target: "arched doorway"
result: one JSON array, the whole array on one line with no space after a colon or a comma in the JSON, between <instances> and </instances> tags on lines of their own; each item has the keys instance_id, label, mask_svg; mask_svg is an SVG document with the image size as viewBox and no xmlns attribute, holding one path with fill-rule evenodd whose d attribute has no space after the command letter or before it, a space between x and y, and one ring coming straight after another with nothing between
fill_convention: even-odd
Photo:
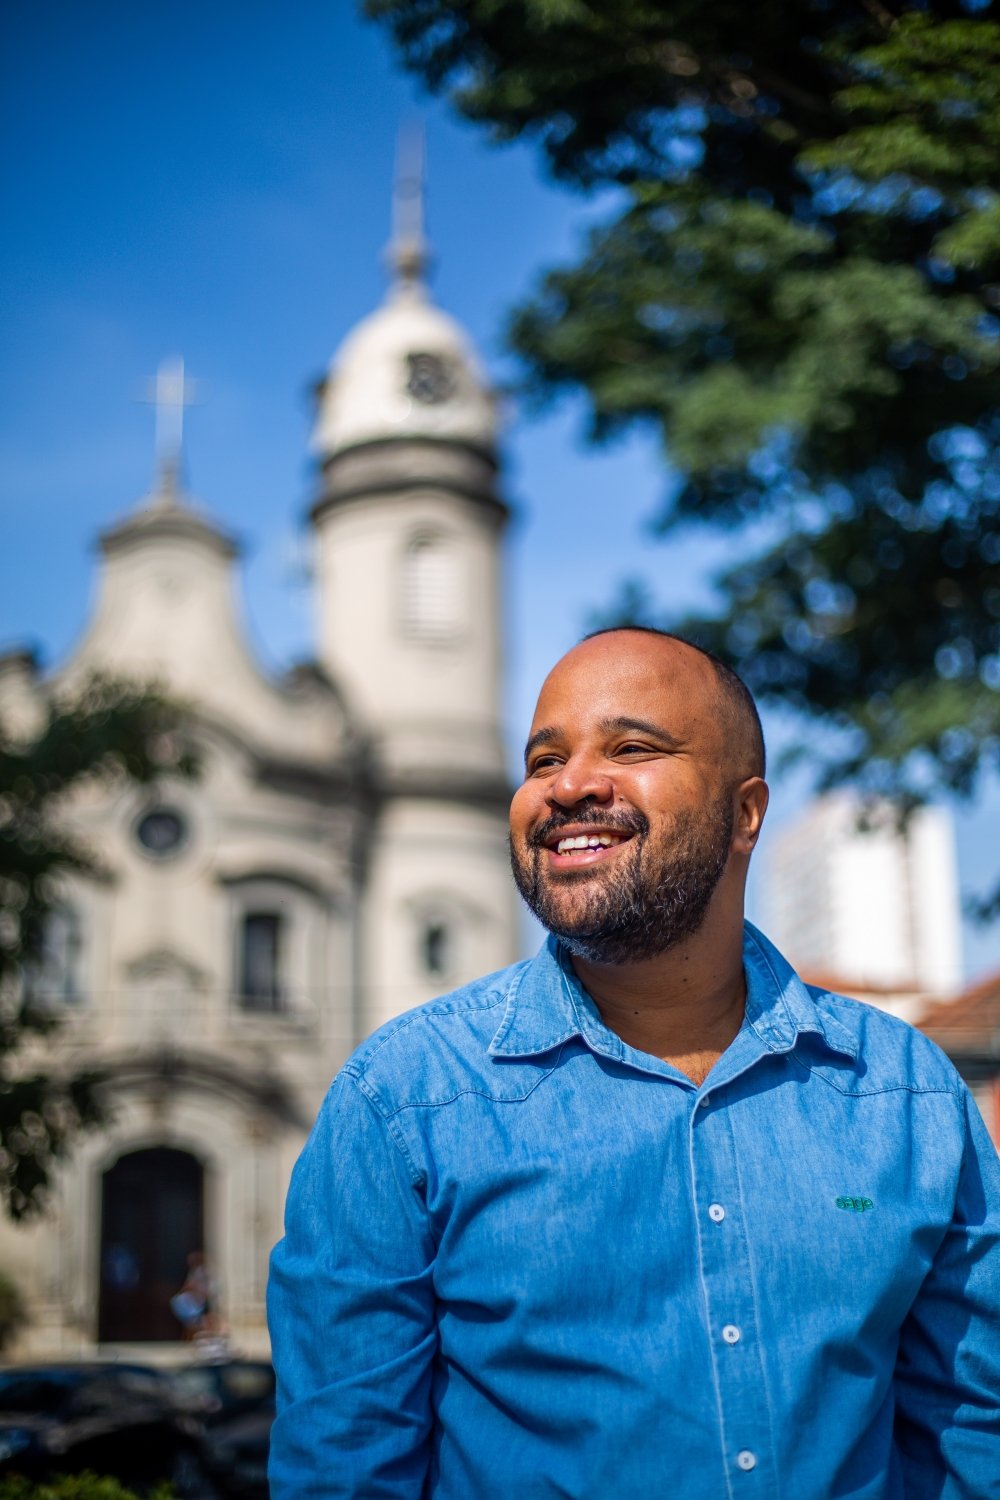
<instances>
[{"instance_id":1,"label":"arched doorway","mask_svg":"<svg viewBox=\"0 0 1000 1500\"><path fill-rule=\"evenodd\" d=\"M181 1327L170 1307L170 1298L184 1281L187 1255L204 1247L203 1168L192 1154L163 1147L126 1153L103 1175L98 1336L101 1342L137 1342L174 1340L181 1337Z\"/></svg>"}]
</instances>

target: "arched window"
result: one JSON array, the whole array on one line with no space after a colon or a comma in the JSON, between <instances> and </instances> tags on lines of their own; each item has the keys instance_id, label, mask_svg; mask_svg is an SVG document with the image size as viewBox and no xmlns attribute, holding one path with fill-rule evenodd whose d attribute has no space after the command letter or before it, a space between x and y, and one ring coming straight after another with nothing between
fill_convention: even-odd
<instances>
[{"instance_id":1,"label":"arched window","mask_svg":"<svg viewBox=\"0 0 1000 1500\"><path fill-rule=\"evenodd\" d=\"M472 976L477 971L482 953L494 951L492 943L493 919L466 890L441 884L415 891L404 900L401 915L406 925L410 973L414 982L424 987L423 994L433 986L438 992Z\"/></svg>"},{"instance_id":2,"label":"arched window","mask_svg":"<svg viewBox=\"0 0 1000 1500\"><path fill-rule=\"evenodd\" d=\"M452 540L440 534L422 534L410 540L403 554L400 595L402 629L407 638L424 641L442 641L454 637L462 627L464 607L460 560L457 548Z\"/></svg>"},{"instance_id":3,"label":"arched window","mask_svg":"<svg viewBox=\"0 0 1000 1500\"><path fill-rule=\"evenodd\" d=\"M342 966L349 963L345 937L345 919L339 894L314 882L310 877L292 868L263 870L221 876L229 895L231 972L230 991L234 1007L245 1015L253 1012L266 1025L269 1016L299 1025L319 1014L317 1007L329 1005L334 1012L343 1003L349 981Z\"/></svg>"}]
</instances>

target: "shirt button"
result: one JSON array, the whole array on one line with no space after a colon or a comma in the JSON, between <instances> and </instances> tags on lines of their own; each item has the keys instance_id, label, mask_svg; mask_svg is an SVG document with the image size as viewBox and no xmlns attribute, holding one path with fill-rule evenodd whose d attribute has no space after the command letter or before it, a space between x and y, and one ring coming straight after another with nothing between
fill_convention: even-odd
<instances>
[{"instance_id":1,"label":"shirt button","mask_svg":"<svg viewBox=\"0 0 1000 1500\"><path fill-rule=\"evenodd\" d=\"M749 1472L755 1468L757 1461L755 1454L749 1450L741 1450L737 1455L736 1461L739 1468L745 1472Z\"/></svg>"},{"instance_id":2,"label":"shirt button","mask_svg":"<svg viewBox=\"0 0 1000 1500\"><path fill-rule=\"evenodd\" d=\"M718 1203L711 1203L708 1209L708 1214L711 1220L716 1223L720 1223L724 1220L726 1212L724 1207Z\"/></svg>"},{"instance_id":3,"label":"shirt button","mask_svg":"<svg viewBox=\"0 0 1000 1500\"><path fill-rule=\"evenodd\" d=\"M711 1101L709 1095L703 1095L699 1101L700 1107L705 1108L709 1107Z\"/></svg>"},{"instance_id":4,"label":"shirt button","mask_svg":"<svg viewBox=\"0 0 1000 1500\"><path fill-rule=\"evenodd\" d=\"M722 1337L727 1343L732 1345L737 1343L740 1339L741 1335L740 1330L736 1325L728 1324L722 1330Z\"/></svg>"}]
</instances>

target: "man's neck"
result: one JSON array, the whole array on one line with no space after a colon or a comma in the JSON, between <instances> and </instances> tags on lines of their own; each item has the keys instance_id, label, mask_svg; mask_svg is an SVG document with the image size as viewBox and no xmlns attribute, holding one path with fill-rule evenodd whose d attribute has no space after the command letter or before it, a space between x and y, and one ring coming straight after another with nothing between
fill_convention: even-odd
<instances>
[{"instance_id":1,"label":"man's neck","mask_svg":"<svg viewBox=\"0 0 1000 1500\"><path fill-rule=\"evenodd\" d=\"M628 1045L666 1061L700 1084L741 1028L745 1007L746 987L742 961L742 932L730 932L727 937L703 930L654 959L626 965L601 965L575 956L572 961L575 972L597 1006L606 1025Z\"/></svg>"}]
</instances>

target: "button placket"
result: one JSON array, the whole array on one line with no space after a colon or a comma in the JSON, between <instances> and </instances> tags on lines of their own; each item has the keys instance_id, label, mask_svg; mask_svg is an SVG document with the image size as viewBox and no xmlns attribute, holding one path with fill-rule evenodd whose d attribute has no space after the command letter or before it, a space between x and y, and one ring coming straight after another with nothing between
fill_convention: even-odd
<instances>
[{"instance_id":1,"label":"button placket","mask_svg":"<svg viewBox=\"0 0 1000 1500\"><path fill-rule=\"evenodd\" d=\"M758 1317L747 1242L732 1107L739 1099L730 1099L731 1086L714 1094L715 1109L693 1109L690 1119L690 1166L700 1269L723 1426L732 1438L770 1431L760 1342L756 1335ZM748 1495L765 1492L773 1479L771 1453L766 1443L764 1448L729 1448L728 1463L747 1476L738 1482Z\"/></svg>"}]
</instances>

